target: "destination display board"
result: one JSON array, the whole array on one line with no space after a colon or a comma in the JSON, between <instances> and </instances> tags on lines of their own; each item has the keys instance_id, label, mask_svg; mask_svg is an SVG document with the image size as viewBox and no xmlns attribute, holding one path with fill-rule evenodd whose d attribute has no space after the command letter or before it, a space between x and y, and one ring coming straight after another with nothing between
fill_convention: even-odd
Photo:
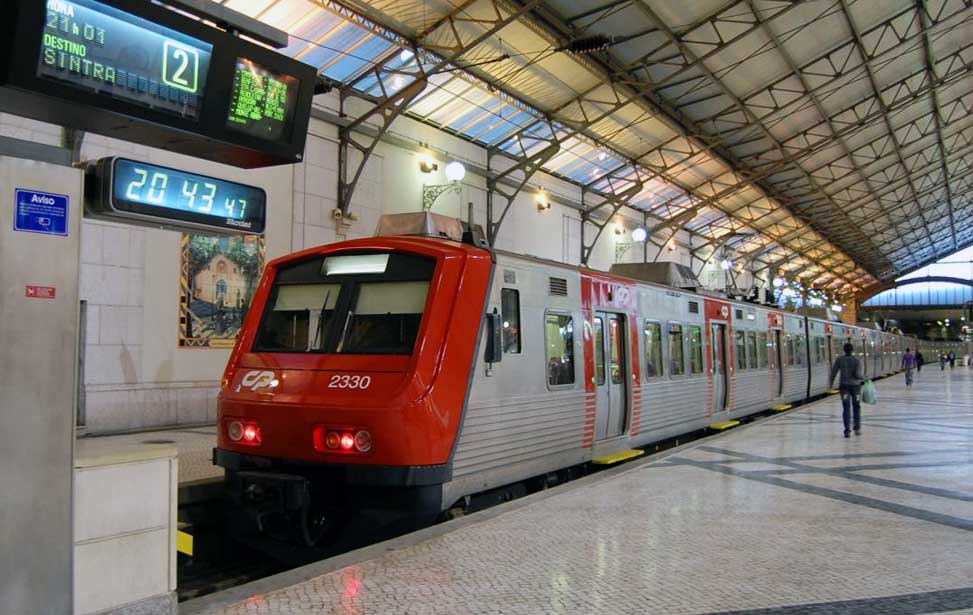
<instances>
[{"instance_id":1,"label":"destination display board","mask_svg":"<svg viewBox=\"0 0 973 615\"><path fill-rule=\"evenodd\" d=\"M299 162L302 157L316 73L315 68L202 22L144 0L13 0L10 19L0 24L0 110L243 167Z\"/></svg>"},{"instance_id":2,"label":"destination display board","mask_svg":"<svg viewBox=\"0 0 973 615\"><path fill-rule=\"evenodd\" d=\"M181 230L206 231L218 233L233 233L260 234L264 231L266 219L266 192L261 188L140 161L117 157L99 159L87 170L85 203L86 213L92 216Z\"/></svg>"},{"instance_id":3,"label":"destination display board","mask_svg":"<svg viewBox=\"0 0 973 615\"><path fill-rule=\"evenodd\" d=\"M298 82L293 77L275 72L245 58L237 59L227 123L230 128L262 139L277 140L289 130L289 125L293 120Z\"/></svg>"},{"instance_id":4,"label":"destination display board","mask_svg":"<svg viewBox=\"0 0 973 615\"><path fill-rule=\"evenodd\" d=\"M138 105L196 119L203 99L213 45L163 26L157 25L94 0L48 0L37 72L39 76L55 79L97 93L124 99Z\"/></svg>"}]
</instances>

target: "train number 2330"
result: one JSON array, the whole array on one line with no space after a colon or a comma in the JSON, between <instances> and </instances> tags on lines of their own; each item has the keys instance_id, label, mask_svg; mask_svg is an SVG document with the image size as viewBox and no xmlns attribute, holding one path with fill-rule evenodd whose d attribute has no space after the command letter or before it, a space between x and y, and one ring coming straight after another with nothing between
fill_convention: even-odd
<instances>
[{"instance_id":1,"label":"train number 2330","mask_svg":"<svg viewBox=\"0 0 973 615\"><path fill-rule=\"evenodd\" d=\"M369 376L346 375L333 375L327 388L356 389L367 389L370 385L373 379Z\"/></svg>"}]
</instances>

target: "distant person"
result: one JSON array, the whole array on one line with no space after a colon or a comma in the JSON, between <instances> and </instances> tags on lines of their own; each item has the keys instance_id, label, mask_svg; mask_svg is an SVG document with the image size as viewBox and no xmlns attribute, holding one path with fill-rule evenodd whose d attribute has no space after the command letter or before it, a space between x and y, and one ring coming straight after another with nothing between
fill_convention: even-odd
<instances>
[{"instance_id":1,"label":"distant person","mask_svg":"<svg viewBox=\"0 0 973 615\"><path fill-rule=\"evenodd\" d=\"M907 348L902 360L902 367L905 372L905 381L907 387L911 387L913 383L913 373L916 368L917 362L916 354L912 352L910 348Z\"/></svg>"},{"instance_id":2,"label":"distant person","mask_svg":"<svg viewBox=\"0 0 973 615\"><path fill-rule=\"evenodd\" d=\"M850 436L852 426L851 421L853 409L853 427L856 435L860 435L861 417L861 386L864 380L860 361L853 354L854 348L851 343L845 343L843 349L845 354L834 361L831 371L829 382L832 387L835 378L840 372L839 391L841 397L843 410L844 435L845 439Z\"/></svg>"},{"instance_id":3,"label":"distant person","mask_svg":"<svg viewBox=\"0 0 973 615\"><path fill-rule=\"evenodd\" d=\"M953 369L955 365L955 353L951 351L950 350L948 357L948 358L950 369Z\"/></svg>"},{"instance_id":4,"label":"distant person","mask_svg":"<svg viewBox=\"0 0 973 615\"><path fill-rule=\"evenodd\" d=\"M943 371L945 368L946 363L948 359L946 353L942 352L941 351L940 356L941 371Z\"/></svg>"},{"instance_id":5,"label":"distant person","mask_svg":"<svg viewBox=\"0 0 973 615\"><path fill-rule=\"evenodd\" d=\"M921 372L922 367L924 363L924 358L921 351L917 350L915 354L916 356L916 362L917 372Z\"/></svg>"}]
</instances>

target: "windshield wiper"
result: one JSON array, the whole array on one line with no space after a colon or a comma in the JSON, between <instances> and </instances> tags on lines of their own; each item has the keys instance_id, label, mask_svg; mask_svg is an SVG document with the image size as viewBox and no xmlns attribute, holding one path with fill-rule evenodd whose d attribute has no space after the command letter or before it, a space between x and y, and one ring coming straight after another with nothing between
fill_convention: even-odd
<instances>
[{"instance_id":1,"label":"windshield wiper","mask_svg":"<svg viewBox=\"0 0 973 615\"><path fill-rule=\"evenodd\" d=\"M331 291L329 290L326 294L319 313L319 319L314 338L308 350L318 347L318 342L321 336L323 330L324 314L330 297Z\"/></svg>"},{"instance_id":2,"label":"windshield wiper","mask_svg":"<svg viewBox=\"0 0 973 615\"><path fill-rule=\"evenodd\" d=\"M348 329L351 319L354 315L354 310L349 309L344 323L336 352L340 353L343 349L344 343L345 343Z\"/></svg>"}]
</instances>

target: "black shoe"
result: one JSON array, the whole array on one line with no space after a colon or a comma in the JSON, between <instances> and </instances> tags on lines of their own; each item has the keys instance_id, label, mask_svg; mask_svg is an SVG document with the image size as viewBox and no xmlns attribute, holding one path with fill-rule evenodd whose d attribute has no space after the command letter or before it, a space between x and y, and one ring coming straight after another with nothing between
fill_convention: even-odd
<instances>
[{"instance_id":1,"label":"black shoe","mask_svg":"<svg viewBox=\"0 0 973 615\"><path fill-rule=\"evenodd\" d=\"M860 436L861 435L861 431L860 429L856 429L854 432L856 436Z\"/></svg>"},{"instance_id":2,"label":"black shoe","mask_svg":"<svg viewBox=\"0 0 973 615\"><path fill-rule=\"evenodd\" d=\"M845 431L844 434L844 438L849 438L850 436L850 431Z\"/></svg>"}]
</instances>

